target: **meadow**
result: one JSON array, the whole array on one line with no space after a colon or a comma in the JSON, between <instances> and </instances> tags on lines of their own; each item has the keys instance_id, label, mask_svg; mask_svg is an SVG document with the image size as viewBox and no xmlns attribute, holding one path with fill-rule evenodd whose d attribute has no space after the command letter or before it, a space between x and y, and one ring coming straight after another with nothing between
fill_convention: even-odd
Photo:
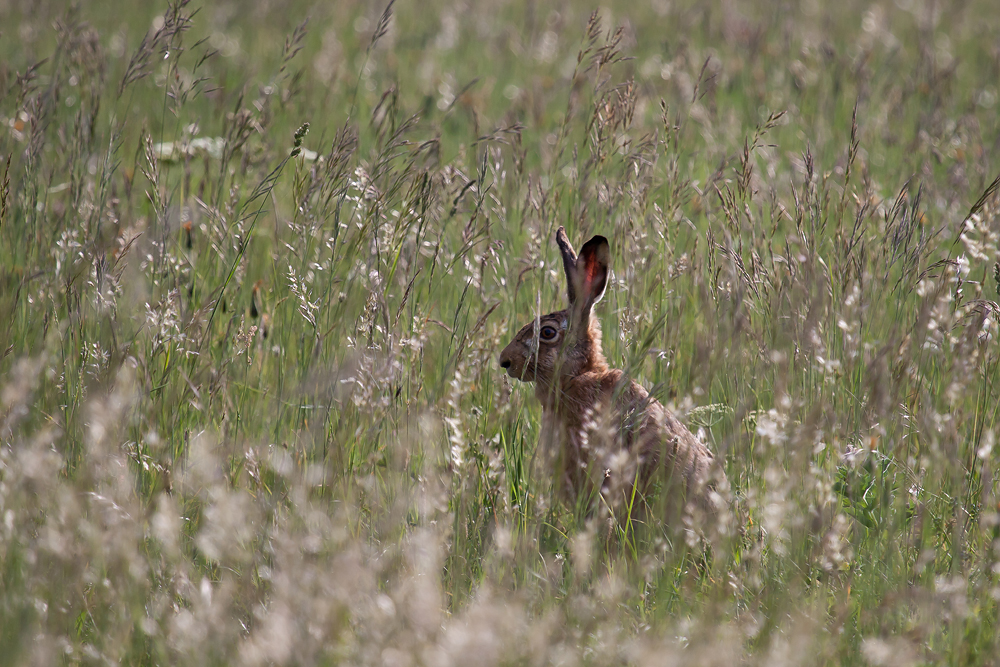
<instances>
[{"instance_id":1,"label":"meadow","mask_svg":"<svg viewBox=\"0 0 1000 667\"><path fill-rule=\"evenodd\" d=\"M80 3L0 1L0 664L91 665L839 665L998 664L1000 650L1000 490L997 479L1000 336L1000 19L993 0L659 0L624 2L497 0ZM604 352L679 416L723 462L734 500L728 536L706 549L691 530L565 503L553 489L553 454L540 437L540 409L530 386L510 381L498 366L499 352L521 325L566 303L555 231L561 224L577 246L595 233L611 240L613 278L595 313L604 325Z\"/></svg>"}]
</instances>

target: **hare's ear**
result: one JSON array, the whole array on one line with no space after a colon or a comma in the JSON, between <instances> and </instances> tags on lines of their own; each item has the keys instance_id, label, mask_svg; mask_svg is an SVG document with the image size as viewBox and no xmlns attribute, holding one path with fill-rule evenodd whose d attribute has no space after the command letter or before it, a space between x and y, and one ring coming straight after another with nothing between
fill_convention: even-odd
<instances>
[{"instance_id":1,"label":"hare's ear","mask_svg":"<svg viewBox=\"0 0 1000 667\"><path fill-rule=\"evenodd\" d=\"M606 288L610 261L610 251L607 239L602 236L595 236L582 247L579 256L574 252L563 227L559 227L556 237L562 256L567 279L567 291L570 305L586 319L593 305L602 298Z\"/></svg>"},{"instance_id":2,"label":"hare's ear","mask_svg":"<svg viewBox=\"0 0 1000 667\"><path fill-rule=\"evenodd\" d=\"M577 256L566 234L564 227L560 226L556 233L556 239L562 255L567 282L567 292L570 305L575 304L577 293L576 289L577 277Z\"/></svg>"},{"instance_id":3,"label":"hare's ear","mask_svg":"<svg viewBox=\"0 0 1000 667\"><path fill-rule=\"evenodd\" d=\"M609 244L606 238L598 235L593 237L582 247L576 262L576 270L577 276L575 289L585 311L589 311L591 307L603 297L607 286L610 261L610 251Z\"/></svg>"}]
</instances>

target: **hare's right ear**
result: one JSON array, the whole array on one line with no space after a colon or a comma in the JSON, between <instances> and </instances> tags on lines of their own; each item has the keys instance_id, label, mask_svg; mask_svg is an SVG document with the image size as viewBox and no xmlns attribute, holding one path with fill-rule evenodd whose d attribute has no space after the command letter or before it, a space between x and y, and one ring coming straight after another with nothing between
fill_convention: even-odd
<instances>
[{"instance_id":1,"label":"hare's right ear","mask_svg":"<svg viewBox=\"0 0 1000 667\"><path fill-rule=\"evenodd\" d=\"M576 268L577 256L569 241L563 226L560 226L556 233L556 239L562 255L567 282L567 288L569 303L572 307L576 301Z\"/></svg>"},{"instance_id":2,"label":"hare's right ear","mask_svg":"<svg viewBox=\"0 0 1000 667\"><path fill-rule=\"evenodd\" d=\"M603 297L607 284L610 259L610 251L607 239L602 236L594 236L582 247L578 257L574 251L566 235L564 228L560 227L557 231L557 242L562 253L567 280L567 289L570 305L583 321L588 319L591 307Z\"/></svg>"}]
</instances>

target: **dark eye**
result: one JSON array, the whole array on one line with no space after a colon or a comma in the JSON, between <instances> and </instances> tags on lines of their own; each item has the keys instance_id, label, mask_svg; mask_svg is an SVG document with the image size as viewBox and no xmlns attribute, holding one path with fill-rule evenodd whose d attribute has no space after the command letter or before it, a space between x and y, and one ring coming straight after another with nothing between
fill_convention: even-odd
<instances>
[{"instance_id":1,"label":"dark eye","mask_svg":"<svg viewBox=\"0 0 1000 667\"><path fill-rule=\"evenodd\" d=\"M540 336L541 340L550 341L556 338L558 334L558 332L556 328L552 326L543 326L540 331Z\"/></svg>"}]
</instances>

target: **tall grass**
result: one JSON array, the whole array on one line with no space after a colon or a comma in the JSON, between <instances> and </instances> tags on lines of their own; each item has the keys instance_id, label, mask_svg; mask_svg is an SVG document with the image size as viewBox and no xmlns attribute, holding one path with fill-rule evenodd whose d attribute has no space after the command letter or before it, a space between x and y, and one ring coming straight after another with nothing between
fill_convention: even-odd
<instances>
[{"instance_id":1,"label":"tall grass","mask_svg":"<svg viewBox=\"0 0 1000 667\"><path fill-rule=\"evenodd\" d=\"M0 654L5 664L781 664L996 664L1000 592L1000 516L996 472L1000 228L997 17L987 0L811 3L663 2L595 8L579 3L270 3L199 6L177 0L162 8L0 4L0 552ZM495 358L519 325L564 303L554 230L562 223L576 243L597 232L611 239L614 277L600 306L606 352L705 439L724 465L734 492L734 538L706 550L684 526L631 525L558 499L533 392L504 378Z\"/></svg>"}]
</instances>

